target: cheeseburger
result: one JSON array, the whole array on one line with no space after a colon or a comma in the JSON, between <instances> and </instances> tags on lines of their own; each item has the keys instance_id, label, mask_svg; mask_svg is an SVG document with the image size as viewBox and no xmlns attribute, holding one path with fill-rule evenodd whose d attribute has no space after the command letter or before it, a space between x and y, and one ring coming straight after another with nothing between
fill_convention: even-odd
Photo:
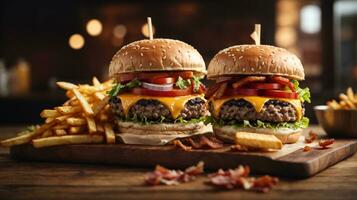
<instances>
[{"instance_id":1,"label":"cheeseburger","mask_svg":"<svg viewBox=\"0 0 357 200\"><path fill-rule=\"evenodd\" d=\"M224 49L214 56L208 67L208 79L215 80L216 84L208 90L206 97L209 101L209 108L213 117L215 122L213 128L216 135L220 138L233 143L236 131L242 131L265 134L270 134L274 135L284 143L294 143L299 139L302 129L307 127L309 122L308 118L304 117L304 102L310 103L310 94L308 88L303 89L299 87L299 81L304 80L304 69L299 59L295 55L284 49L272 46L264 45L239 45Z\"/></svg>"},{"instance_id":2,"label":"cheeseburger","mask_svg":"<svg viewBox=\"0 0 357 200\"><path fill-rule=\"evenodd\" d=\"M131 138L128 143L148 143L148 140L155 138L164 141L178 137L185 137L194 134L203 133L207 128L205 124L206 116L208 112L204 96L205 88L200 79L204 77L206 73L204 60L197 50L191 46L181 41L169 39L154 39L137 41L129 44L120 49L114 56L110 64L109 71L110 77L114 78L117 83L109 93L110 97L110 105L114 114L117 127L121 137L125 139Z\"/></svg>"}]
</instances>

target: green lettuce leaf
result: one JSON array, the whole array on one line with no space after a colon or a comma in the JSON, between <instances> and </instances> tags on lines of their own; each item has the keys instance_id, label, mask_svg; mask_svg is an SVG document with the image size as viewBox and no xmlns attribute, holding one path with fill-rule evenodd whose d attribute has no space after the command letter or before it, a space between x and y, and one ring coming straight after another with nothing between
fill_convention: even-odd
<instances>
[{"instance_id":1,"label":"green lettuce leaf","mask_svg":"<svg viewBox=\"0 0 357 200\"><path fill-rule=\"evenodd\" d=\"M219 126L232 125L239 128L246 128L250 127L263 128L269 128L273 129L286 128L292 129L307 128L309 124L309 120L307 117L303 117L301 120L294 122L275 123L269 122L264 122L259 120L255 121L251 121L245 120L243 122L231 124L227 124L222 121L216 122L218 121L213 122L215 123L219 125Z\"/></svg>"},{"instance_id":2,"label":"green lettuce leaf","mask_svg":"<svg viewBox=\"0 0 357 200\"><path fill-rule=\"evenodd\" d=\"M179 76L175 84L175 86L176 86L181 89L186 89L190 84L191 83L187 80L184 80L183 78Z\"/></svg>"},{"instance_id":3,"label":"green lettuce leaf","mask_svg":"<svg viewBox=\"0 0 357 200\"><path fill-rule=\"evenodd\" d=\"M295 89L299 96L300 101L305 102L305 101L309 103L311 103L311 99L310 101L311 96L309 88L305 87L307 88L300 88L299 86L299 82L296 80L291 81L293 82Z\"/></svg>"},{"instance_id":4,"label":"green lettuce leaf","mask_svg":"<svg viewBox=\"0 0 357 200\"><path fill-rule=\"evenodd\" d=\"M124 90L129 89L136 88L134 87L139 87L141 84L142 83L138 80L133 80L125 84L117 83L109 92L108 90L108 95L112 97L112 96L116 96L121 92Z\"/></svg>"},{"instance_id":5,"label":"green lettuce leaf","mask_svg":"<svg viewBox=\"0 0 357 200\"><path fill-rule=\"evenodd\" d=\"M193 91L196 92L200 89L201 82L200 81L200 77L193 76L193 80L192 78L193 82Z\"/></svg>"}]
</instances>

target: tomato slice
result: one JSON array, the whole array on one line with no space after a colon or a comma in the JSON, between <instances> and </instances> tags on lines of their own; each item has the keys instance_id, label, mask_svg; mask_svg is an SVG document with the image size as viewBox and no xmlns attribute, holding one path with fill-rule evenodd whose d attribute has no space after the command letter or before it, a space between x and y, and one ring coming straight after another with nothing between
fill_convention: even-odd
<instances>
[{"instance_id":1,"label":"tomato slice","mask_svg":"<svg viewBox=\"0 0 357 200\"><path fill-rule=\"evenodd\" d=\"M189 79L193 77L193 72L191 71L165 71L163 72L143 72L125 73L117 74L116 77L119 82L127 82L135 79L142 80L146 80L160 78L174 77L173 78L180 76L184 79Z\"/></svg>"},{"instance_id":2,"label":"tomato slice","mask_svg":"<svg viewBox=\"0 0 357 200\"><path fill-rule=\"evenodd\" d=\"M289 79L279 76L274 76L270 79L276 82L289 87L291 91L295 92L295 88L293 84L293 83L290 82Z\"/></svg>"},{"instance_id":3,"label":"tomato slice","mask_svg":"<svg viewBox=\"0 0 357 200\"><path fill-rule=\"evenodd\" d=\"M132 93L137 95L154 96L169 97L184 96L192 94L192 92L191 87L186 87L188 88L181 90L183 89L174 89L170 91L160 91L152 90L144 88L134 88L132 89Z\"/></svg>"},{"instance_id":4,"label":"tomato slice","mask_svg":"<svg viewBox=\"0 0 357 200\"><path fill-rule=\"evenodd\" d=\"M297 99L298 98L298 94L295 92L289 92L278 90L262 90L259 92L261 96L265 96L269 97L280 98Z\"/></svg>"},{"instance_id":5,"label":"tomato slice","mask_svg":"<svg viewBox=\"0 0 357 200\"><path fill-rule=\"evenodd\" d=\"M252 83L248 85L245 87L249 88L265 90L269 90L284 89L285 86L281 84L277 83Z\"/></svg>"},{"instance_id":6,"label":"tomato slice","mask_svg":"<svg viewBox=\"0 0 357 200\"><path fill-rule=\"evenodd\" d=\"M148 80L149 83L158 84L170 84L175 83L175 78L171 77L159 77L157 78L153 78Z\"/></svg>"},{"instance_id":7,"label":"tomato slice","mask_svg":"<svg viewBox=\"0 0 357 200\"><path fill-rule=\"evenodd\" d=\"M237 89L231 88L227 88L225 92L224 96L233 96L237 95L248 96L258 96L259 92L258 92L259 90L258 89L242 88Z\"/></svg>"},{"instance_id":8,"label":"tomato slice","mask_svg":"<svg viewBox=\"0 0 357 200\"><path fill-rule=\"evenodd\" d=\"M122 83L124 82L128 82L135 79L136 77L135 78L135 73L120 73L122 74L117 74L115 78L116 78L118 82Z\"/></svg>"}]
</instances>

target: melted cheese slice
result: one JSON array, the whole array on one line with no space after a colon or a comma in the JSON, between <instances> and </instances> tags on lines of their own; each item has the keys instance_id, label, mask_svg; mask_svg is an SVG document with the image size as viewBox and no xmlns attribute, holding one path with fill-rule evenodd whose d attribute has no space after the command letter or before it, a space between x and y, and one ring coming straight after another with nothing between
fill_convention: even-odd
<instances>
[{"instance_id":1,"label":"melted cheese slice","mask_svg":"<svg viewBox=\"0 0 357 200\"><path fill-rule=\"evenodd\" d=\"M125 115L127 116L129 109L138 101L142 99L147 99L156 100L160 102L166 106L170 111L173 118L174 119L176 119L179 115L182 110L183 110L186 103L188 101L195 98L200 97L204 100L203 95L189 95L185 96L169 97L146 96L137 95L131 94L121 94L117 96L119 97L117 98L121 99L122 104Z\"/></svg>"},{"instance_id":2,"label":"melted cheese slice","mask_svg":"<svg viewBox=\"0 0 357 200\"><path fill-rule=\"evenodd\" d=\"M221 106L226 102L233 99L243 99L247 101L253 105L256 111L256 112L260 112L262 109L265 103L269 100L278 100L290 103L294 107L296 111L297 118L299 121L302 117L302 108L300 100L296 99L276 98L272 98L257 96L235 96L231 97L225 98L220 99L212 100L212 103L214 110L213 116L218 117L221 109Z\"/></svg>"}]
</instances>

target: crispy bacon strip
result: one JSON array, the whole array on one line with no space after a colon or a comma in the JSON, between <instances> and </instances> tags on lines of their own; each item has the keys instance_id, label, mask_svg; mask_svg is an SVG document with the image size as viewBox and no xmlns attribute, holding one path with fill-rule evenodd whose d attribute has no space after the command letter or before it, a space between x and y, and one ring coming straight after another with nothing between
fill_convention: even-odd
<instances>
[{"instance_id":1,"label":"crispy bacon strip","mask_svg":"<svg viewBox=\"0 0 357 200\"><path fill-rule=\"evenodd\" d=\"M213 136L195 136L191 138L186 138L178 139L173 142L175 146L182 149L186 151L189 151L193 149L218 149L223 147L223 142L215 137Z\"/></svg>"},{"instance_id":2,"label":"crispy bacon strip","mask_svg":"<svg viewBox=\"0 0 357 200\"><path fill-rule=\"evenodd\" d=\"M311 147L309 146L305 146L303 149L304 152L307 152L311 150Z\"/></svg>"},{"instance_id":3,"label":"crispy bacon strip","mask_svg":"<svg viewBox=\"0 0 357 200\"><path fill-rule=\"evenodd\" d=\"M217 91L213 94L213 98L218 99L216 98L221 98L223 96L228 84L227 82L223 83L219 86L219 87Z\"/></svg>"},{"instance_id":4,"label":"crispy bacon strip","mask_svg":"<svg viewBox=\"0 0 357 200\"><path fill-rule=\"evenodd\" d=\"M214 137L208 138L204 136L201 136L200 139L200 144L204 147L209 147L211 149L218 149L223 147L223 142Z\"/></svg>"},{"instance_id":5,"label":"crispy bacon strip","mask_svg":"<svg viewBox=\"0 0 357 200\"><path fill-rule=\"evenodd\" d=\"M261 82L266 80L266 77L264 76L249 76L244 78L243 78L232 84L232 87L236 89L248 83L255 82Z\"/></svg>"},{"instance_id":6,"label":"crispy bacon strip","mask_svg":"<svg viewBox=\"0 0 357 200\"><path fill-rule=\"evenodd\" d=\"M229 169L225 171L221 169L216 173L209 175L211 184L217 187L228 189L241 188L245 190L253 190L262 192L266 192L268 191L279 182L278 178L266 175L261 177L255 178L253 177L249 177L250 170L248 166L240 166L235 169Z\"/></svg>"},{"instance_id":7,"label":"crispy bacon strip","mask_svg":"<svg viewBox=\"0 0 357 200\"><path fill-rule=\"evenodd\" d=\"M311 143L318 138L318 135L312 131L309 132L309 137L305 137L305 143Z\"/></svg>"},{"instance_id":8,"label":"crispy bacon strip","mask_svg":"<svg viewBox=\"0 0 357 200\"><path fill-rule=\"evenodd\" d=\"M271 80L278 83L289 87L291 91L295 92L295 88L293 83L288 80L290 79L279 76L274 76L270 78L272 79Z\"/></svg>"},{"instance_id":9,"label":"crispy bacon strip","mask_svg":"<svg viewBox=\"0 0 357 200\"><path fill-rule=\"evenodd\" d=\"M193 148L192 147L184 145L180 140L177 139L173 141L174 146L178 147L185 151L189 151Z\"/></svg>"},{"instance_id":10,"label":"crispy bacon strip","mask_svg":"<svg viewBox=\"0 0 357 200\"><path fill-rule=\"evenodd\" d=\"M266 175L261 177L256 178L252 177L249 177L250 169L248 166L240 166L234 170L230 169L225 171L221 169L216 172L216 173L209 175L210 183L214 186L226 189L230 189L241 188L247 190L253 190L262 192L266 192L270 190L274 186L279 182L278 178Z\"/></svg>"},{"instance_id":11,"label":"crispy bacon strip","mask_svg":"<svg viewBox=\"0 0 357 200\"><path fill-rule=\"evenodd\" d=\"M328 148L328 146L332 145L335 141L334 139L327 139L325 140L320 140L319 142L319 146L323 148L323 149Z\"/></svg>"},{"instance_id":12,"label":"crispy bacon strip","mask_svg":"<svg viewBox=\"0 0 357 200\"><path fill-rule=\"evenodd\" d=\"M201 143L195 141L191 138L188 138L187 140L191 146L195 149L198 149L202 148L202 147Z\"/></svg>"},{"instance_id":13,"label":"crispy bacon strip","mask_svg":"<svg viewBox=\"0 0 357 200\"><path fill-rule=\"evenodd\" d=\"M184 172L180 170L170 170L166 168L159 165L157 165L154 171L147 174L145 178L145 183L152 186L159 185L177 185L181 183L185 183L193 180L197 177L196 176L200 175L204 173L204 164L201 160L196 166L192 166L187 168Z\"/></svg>"}]
</instances>

